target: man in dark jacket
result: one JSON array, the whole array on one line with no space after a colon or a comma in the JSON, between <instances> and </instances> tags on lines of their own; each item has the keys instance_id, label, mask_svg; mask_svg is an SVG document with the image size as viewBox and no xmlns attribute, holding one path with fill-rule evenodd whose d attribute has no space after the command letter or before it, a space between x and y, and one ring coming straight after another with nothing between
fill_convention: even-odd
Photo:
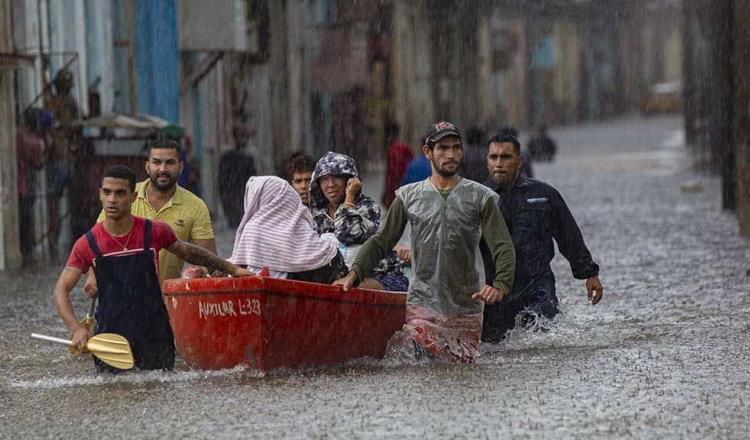
<instances>
[{"instance_id":1,"label":"man in dark jacket","mask_svg":"<svg viewBox=\"0 0 750 440\"><path fill-rule=\"evenodd\" d=\"M602 298L603 288L598 277L599 267L593 260L575 220L561 196L552 186L531 178L520 176L522 160L520 143L516 137L508 134L501 134L490 139L487 160L489 178L487 183L499 196L499 206L512 238L516 254L515 278L510 294L500 303L485 307L482 340L488 342L497 342L503 339L506 332L515 327L517 315L525 327L533 328L540 324L539 317L551 319L558 313L558 301L555 291L555 280L549 264L554 257L554 240L563 256L569 261L574 278L585 279L588 297L592 304L597 304ZM487 273L494 274L491 258L484 258Z\"/></svg>"}]
</instances>

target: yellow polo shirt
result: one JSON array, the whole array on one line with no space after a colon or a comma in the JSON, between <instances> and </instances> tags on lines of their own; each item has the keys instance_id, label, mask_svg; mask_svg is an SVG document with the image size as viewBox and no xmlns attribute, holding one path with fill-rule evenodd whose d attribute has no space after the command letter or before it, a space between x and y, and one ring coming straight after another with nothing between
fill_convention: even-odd
<instances>
[{"instance_id":1,"label":"yellow polo shirt","mask_svg":"<svg viewBox=\"0 0 750 440\"><path fill-rule=\"evenodd\" d=\"M189 191L177 185L173 196L158 212L151 206L145 196L145 188L150 183L148 179L136 184L137 198L131 207L131 213L136 216L164 222L170 225L179 239L185 241L213 239L214 235L209 211L205 203L198 197ZM161 250L159 257L159 271L160 281L168 279L179 278L184 261L166 250ZM99 214L98 223L104 220L104 210Z\"/></svg>"}]
</instances>

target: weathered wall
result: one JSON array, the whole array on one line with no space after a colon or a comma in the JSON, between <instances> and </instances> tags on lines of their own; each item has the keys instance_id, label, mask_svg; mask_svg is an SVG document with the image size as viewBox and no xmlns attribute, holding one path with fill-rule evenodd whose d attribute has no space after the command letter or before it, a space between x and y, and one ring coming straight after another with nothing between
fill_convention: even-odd
<instances>
[{"instance_id":1,"label":"weathered wall","mask_svg":"<svg viewBox=\"0 0 750 440\"><path fill-rule=\"evenodd\" d=\"M555 38L556 50L558 54L558 61L555 66L553 83L554 111L558 115L555 119L557 123L572 123L580 120L580 99L581 57L583 42L578 31L578 26L571 22L559 22L554 25L553 31Z\"/></svg>"},{"instance_id":2,"label":"weathered wall","mask_svg":"<svg viewBox=\"0 0 750 440\"><path fill-rule=\"evenodd\" d=\"M180 123L179 112L180 108L179 95L179 56L177 40L177 14L174 0L164 0L158 2L136 1L134 10L135 32L136 91L138 99L138 112L158 116L172 123Z\"/></svg>"},{"instance_id":3,"label":"weathered wall","mask_svg":"<svg viewBox=\"0 0 750 440\"><path fill-rule=\"evenodd\" d=\"M477 61L479 68L477 74L477 108L479 112L476 122L478 126L485 129L491 134L503 126L525 127L527 123L528 109L526 68L525 28L526 22L522 17L510 16L501 8L495 8L491 16L480 16L478 30L478 46Z\"/></svg>"},{"instance_id":4,"label":"weathered wall","mask_svg":"<svg viewBox=\"0 0 750 440\"><path fill-rule=\"evenodd\" d=\"M393 92L393 114L402 127L402 135L406 141L416 147L422 140L429 123L433 121L435 113L433 95L430 84L432 64L430 53L430 43L428 31L414 32L415 23L419 23L419 29L428 28L424 10L418 3L407 0L395 0L393 19L393 55L391 63L391 69Z\"/></svg>"}]
</instances>

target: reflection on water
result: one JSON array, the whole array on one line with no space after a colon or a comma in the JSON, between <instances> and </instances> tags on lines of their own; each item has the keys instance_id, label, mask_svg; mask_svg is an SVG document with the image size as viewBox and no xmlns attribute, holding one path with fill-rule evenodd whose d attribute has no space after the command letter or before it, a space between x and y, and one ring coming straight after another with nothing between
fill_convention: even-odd
<instances>
[{"instance_id":1,"label":"reflection on water","mask_svg":"<svg viewBox=\"0 0 750 440\"><path fill-rule=\"evenodd\" d=\"M606 295L600 306L589 306L582 282L571 278L567 263L559 257L554 262L563 313L543 333L515 329L503 343L484 347L474 366L415 363L406 357L382 361L360 360L334 368L260 373L242 368L208 372L188 370L180 361L175 372L135 372L114 376L95 375L91 361L74 359L64 347L29 339L30 332L64 336L63 328L51 305L50 292L60 267L40 268L18 275L0 274L3 301L0 305L0 437L68 437L87 434L99 437L372 437L559 437L746 438L750 395L750 276L750 246L736 235L736 220L719 209L719 180L693 175L684 159L684 151L669 142L681 122L676 118L625 121L553 132L562 148L557 163L537 165L537 174L557 187L569 203L601 268ZM680 185L699 180L703 192L683 192ZM75 304L81 314L87 309L83 294L77 289Z\"/></svg>"}]
</instances>

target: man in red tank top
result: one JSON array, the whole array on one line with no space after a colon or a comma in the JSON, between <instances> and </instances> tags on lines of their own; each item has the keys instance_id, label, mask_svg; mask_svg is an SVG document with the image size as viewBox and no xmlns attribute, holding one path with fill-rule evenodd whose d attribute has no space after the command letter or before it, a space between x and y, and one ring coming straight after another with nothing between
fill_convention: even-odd
<instances>
[{"instance_id":1,"label":"man in red tank top","mask_svg":"<svg viewBox=\"0 0 750 440\"><path fill-rule=\"evenodd\" d=\"M77 241L54 289L54 302L61 317L72 333L75 346L82 350L88 339L88 331L77 321L70 299L70 292L77 284L82 274L93 268L97 276L99 301L96 312L97 326L95 333L108 332L121 334L128 339L133 350L136 367L143 369L171 369L174 364L174 344L166 310L162 299L158 275L158 254L161 249L165 249L188 262L224 272L234 276L245 276L251 273L210 253L205 249L178 239L169 225L158 221L148 220L131 215L131 205L135 199L135 173L126 166L118 165L105 170L99 197L106 217ZM105 369L101 363L96 364L100 370Z\"/></svg>"}]
</instances>

